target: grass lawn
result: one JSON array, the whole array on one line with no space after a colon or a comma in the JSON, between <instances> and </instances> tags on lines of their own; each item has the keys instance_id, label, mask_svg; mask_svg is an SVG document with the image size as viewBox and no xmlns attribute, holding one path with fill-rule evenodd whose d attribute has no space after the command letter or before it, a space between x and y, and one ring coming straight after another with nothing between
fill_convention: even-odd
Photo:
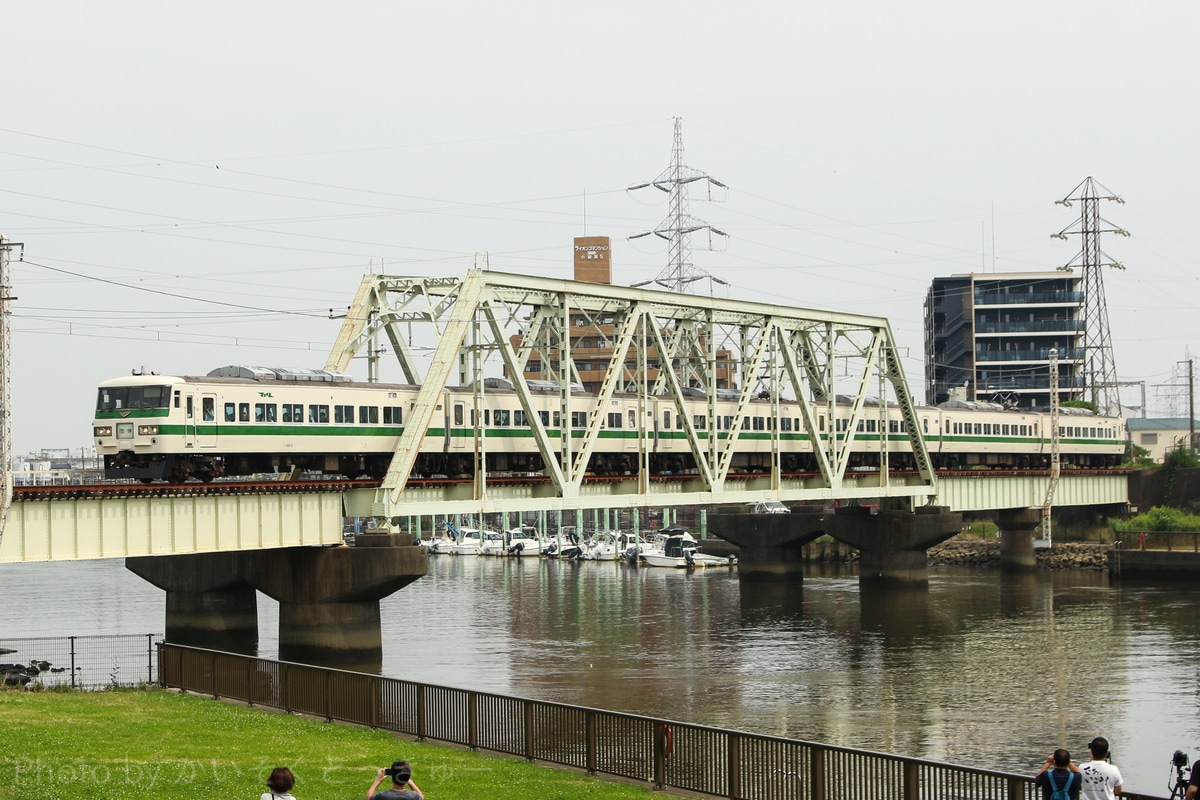
<instances>
[{"instance_id":1,"label":"grass lawn","mask_svg":"<svg viewBox=\"0 0 1200 800\"><path fill-rule=\"evenodd\" d=\"M163 800L167 798L257 800L272 767L287 766L296 774L296 800L363 799L379 768L403 757L413 765L413 779L431 800L590 800L649 800L650 788L611 782L508 758L490 757L463 750L411 742L385 732L361 729L156 690L89 693L29 692L0 690L0 723L4 744L0 748L0 800L56 800L60 798Z\"/></svg>"}]
</instances>

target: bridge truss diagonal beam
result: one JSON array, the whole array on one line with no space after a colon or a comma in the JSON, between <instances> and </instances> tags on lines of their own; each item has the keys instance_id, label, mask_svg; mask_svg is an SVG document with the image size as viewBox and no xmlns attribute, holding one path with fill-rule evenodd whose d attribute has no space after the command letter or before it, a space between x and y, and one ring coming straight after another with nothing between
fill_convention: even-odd
<instances>
[{"instance_id":1,"label":"bridge truss diagonal beam","mask_svg":"<svg viewBox=\"0 0 1200 800\"><path fill-rule=\"evenodd\" d=\"M891 330L884 318L589 283L471 270L462 278L367 275L363 280L325 367L343 371L377 336L386 335L407 382L421 385L374 507L378 517L408 513L421 494L407 487L426 431L440 427L440 399L457 372L460 385L474 383L477 406L488 392L479 378L503 375L513 386L554 491L529 493L530 508L598 505L595 489L582 489L611 398L619 394L638 403L635 435L639 473L645 473L657 432L649 401L672 403L696 469L686 488L665 489L642 474L631 481L636 497L623 498L621 504L731 503L763 497L763 483L751 494L726 487L732 458L740 440L752 434L771 438L771 474L765 490L771 499L792 500L874 496L905 497L916 503L936 497L936 482ZM868 480L851 472L850 451L861 430L877 431L884 451L890 426L902 421L920 474L888 475L885 452L882 473ZM609 361L598 393L580 395L574 327L609 325ZM812 449L820 477L795 482L780 473L781 436L798 408L798 432ZM536 358L544 380L537 391L555 386L561 415L561 432L549 433L535 411L526 369ZM489 511L510 505L481 468L472 497L455 501L455 511ZM767 431L749 431L751 400L773 399ZM737 404L730 424L717 426L718 395ZM475 424L477 464L482 465L488 431ZM582 402L591 403L583 420L571 418ZM840 382L857 392L850 398L837 395ZM707 419L693 418L698 407L707 407ZM761 416L763 403L755 403L753 414Z\"/></svg>"}]
</instances>

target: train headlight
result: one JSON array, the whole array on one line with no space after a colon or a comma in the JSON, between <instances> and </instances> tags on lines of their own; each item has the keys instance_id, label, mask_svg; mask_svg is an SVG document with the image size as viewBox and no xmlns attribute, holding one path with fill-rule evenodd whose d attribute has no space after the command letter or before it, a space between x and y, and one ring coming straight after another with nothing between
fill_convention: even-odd
<instances>
[{"instance_id":1,"label":"train headlight","mask_svg":"<svg viewBox=\"0 0 1200 800\"><path fill-rule=\"evenodd\" d=\"M97 437L105 437L112 436L113 432L112 426L94 426L94 435Z\"/></svg>"},{"instance_id":2,"label":"train headlight","mask_svg":"<svg viewBox=\"0 0 1200 800\"><path fill-rule=\"evenodd\" d=\"M142 425L138 427L138 435L157 435L159 431L159 427L156 425Z\"/></svg>"}]
</instances>

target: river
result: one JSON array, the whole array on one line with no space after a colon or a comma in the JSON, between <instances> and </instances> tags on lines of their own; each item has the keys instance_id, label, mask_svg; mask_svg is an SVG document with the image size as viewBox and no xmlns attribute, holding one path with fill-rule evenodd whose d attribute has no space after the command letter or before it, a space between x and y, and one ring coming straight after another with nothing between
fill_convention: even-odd
<instances>
[{"instance_id":1,"label":"river","mask_svg":"<svg viewBox=\"0 0 1200 800\"><path fill-rule=\"evenodd\" d=\"M1130 790L1166 796L1173 750L1200 757L1200 589L1191 585L1112 582L1101 572L1061 571L1011 577L992 570L933 567L928 588L866 589L851 568L813 567L800 587L740 584L736 572L628 568L617 564L438 556L430 559L430 574L382 602L385 675L649 715L1031 774L1054 747L1065 746L1081 759L1092 736L1106 735ZM163 628L164 596L113 561L0 566L6 613L0 637L161 632ZM277 612L274 602L260 595L260 654L275 656Z\"/></svg>"}]
</instances>

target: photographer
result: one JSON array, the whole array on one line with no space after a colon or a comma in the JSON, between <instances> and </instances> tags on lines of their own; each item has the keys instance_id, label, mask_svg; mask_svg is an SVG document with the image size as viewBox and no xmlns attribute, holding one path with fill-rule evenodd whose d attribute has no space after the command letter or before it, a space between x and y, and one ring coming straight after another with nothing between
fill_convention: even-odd
<instances>
[{"instance_id":1,"label":"photographer","mask_svg":"<svg viewBox=\"0 0 1200 800\"><path fill-rule=\"evenodd\" d=\"M416 784L411 779L412 770L407 760L396 760L390 768L380 768L374 781L368 790L366 796L367 800L424 800L424 795ZM386 776L392 779L392 788L381 792L376 791Z\"/></svg>"},{"instance_id":2,"label":"photographer","mask_svg":"<svg viewBox=\"0 0 1200 800\"><path fill-rule=\"evenodd\" d=\"M1123 779L1118 768L1108 762L1109 752L1109 742L1103 737L1095 737L1088 745L1091 755L1091 761L1079 765L1083 778L1081 797L1085 800L1115 800L1115 796L1121 793Z\"/></svg>"},{"instance_id":3,"label":"photographer","mask_svg":"<svg viewBox=\"0 0 1200 800\"><path fill-rule=\"evenodd\" d=\"M1200 759L1192 765L1190 777L1188 781L1186 792L1184 796L1185 800L1195 800L1200 789ZM1182 778L1182 769L1180 766L1180 760L1186 765L1187 756L1180 751L1175 751L1174 762L1179 770L1180 776Z\"/></svg>"}]
</instances>

